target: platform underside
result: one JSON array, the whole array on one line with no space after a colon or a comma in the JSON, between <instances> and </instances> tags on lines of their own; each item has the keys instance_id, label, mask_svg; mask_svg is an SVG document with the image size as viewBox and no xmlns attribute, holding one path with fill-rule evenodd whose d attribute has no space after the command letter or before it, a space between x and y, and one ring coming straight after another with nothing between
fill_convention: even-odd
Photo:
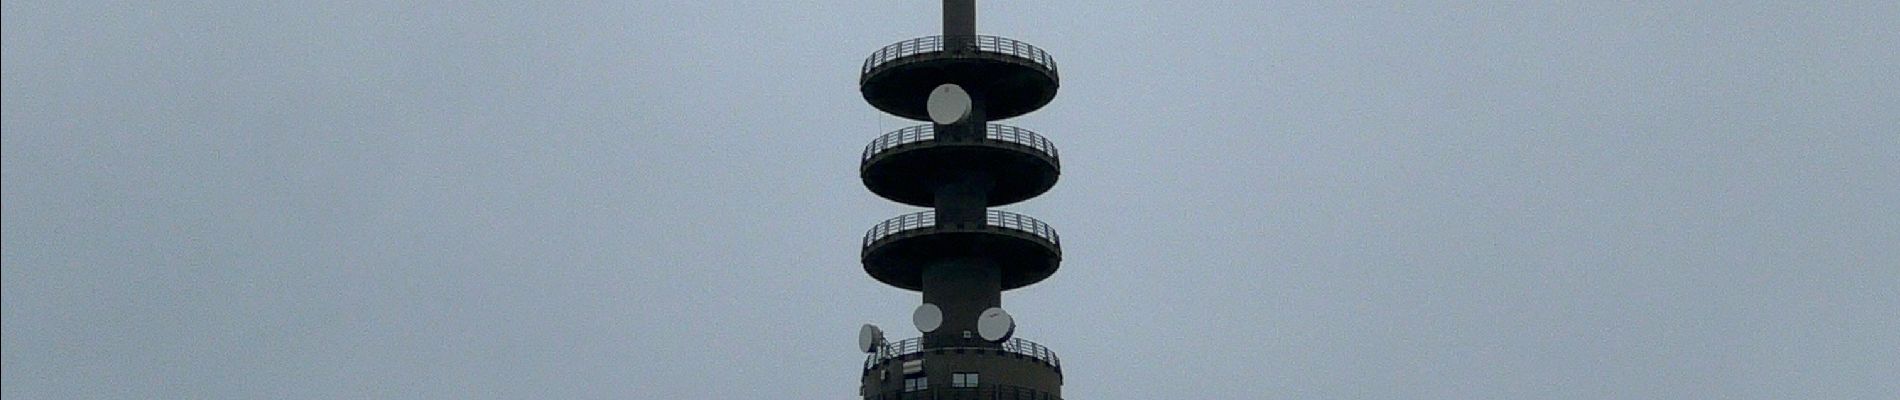
<instances>
[{"instance_id":1,"label":"platform underside","mask_svg":"<svg viewBox=\"0 0 1900 400\"><path fill-rule=\"evenodd\" d=\"M978 98L988 121L999 121L1032 112L1049 103L1058 90L1058 79L1052 71L1027 59L1004 54L984 52L931 52L905 57L882 64L865 74L861 80L861 93L870 104L887 113L914 120L929 121L925 105L930 90L946 83L955 83Z\"/></svg>"},{"instance_id":2,"label":"platform underside","mask_svg":"<svg viewBox=\"0 0 1900 400\"><path fill-rule=\"evenodd\" d=\"M884 151L865 161L861 166L861 177L870 191L893 201L919 207L935 207L934 190L940 182L971 174L988 177L994 184L989 193L986 206L991 207L1012 204L1041 195L1054 186L1059 177L1058 161L1047 154L1016 143L993 140L983 140L974 142L948 143L941 141L927 141L908 144Z\"/></svg>"},{"instance_id":3,"label":"platform underside","mask_svg":"<svg viewBox=\"0 0 1900 400\"><path fill-rule=\"evenodd\" d=\"M931 227L899 233L872 243L863 254L863 264L867 273L881 282L907 290L922 291L922 267L942 259L981 257L994 261L1000 268L1002 290L1009 290L1030 285L1044 280L1056 271L1060 262L1060 251L1054 244L1030 234L1012 229L989 227L955 228Z\"/></svg>"}]
</instances>

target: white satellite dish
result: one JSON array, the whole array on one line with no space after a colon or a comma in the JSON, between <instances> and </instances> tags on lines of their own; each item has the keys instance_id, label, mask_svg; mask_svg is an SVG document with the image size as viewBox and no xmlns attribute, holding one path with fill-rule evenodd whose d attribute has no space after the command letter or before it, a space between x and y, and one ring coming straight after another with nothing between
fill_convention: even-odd
<instances>
[{"instance_id":1,"label":"white satellite dish","mask_svg":"<svg viewBox=\"0 0 1900 400\"><path fill-rule=\"evenodd\" d=\"M1013 334L1015 327L1012 317L999 307L992 307L981 313L978 322L978 333L984 340L992 342L1002 342L1008 340Z\"/></svg>"},{"instance_id":2,"label":"white satellite dish","mask_svg":"<svg viewBox=\"0 0 1900 400\"><path fill-rule=\"evenodd\" d=\"M960 121L969 115L972 107L972 101L967 92L957 85L953 84L943 84L932 90L927 99L926 109L931 119L937 124L946 125Z\"/></svg>"},{"instance_id":3,"label":"white satellite dish","mask_svg":"<svg viewBox=\"0 0 1900 400\"><path fill-rule=\"evenodd\" d=\"M913 312L913 322L919 331L925 333L929 333L938 329L942 324L943 317L941 309L936 305L929 303L923 303Z\"/></svg>"},{"instance_id":4,"label":"white satellite dish","mask_svg":"<svg viewBox=\"0 0 1900 400\"><path fill-rule=\"evenodd\" d=\"M860 330L859 345L861 351L868 353L875 353L885 341L882 330L871 324L864 324Z\"/></svg>"}]
</instances>

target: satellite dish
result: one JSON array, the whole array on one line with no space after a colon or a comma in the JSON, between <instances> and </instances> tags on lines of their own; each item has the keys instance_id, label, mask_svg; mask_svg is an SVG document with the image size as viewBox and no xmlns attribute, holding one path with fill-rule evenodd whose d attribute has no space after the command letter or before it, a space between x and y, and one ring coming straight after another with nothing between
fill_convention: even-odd
<instances>
[{"instance_id":1,"label":"satellite dish","mask_svg":"<svg viewBox=\"0 0 1900 400\"><path fill-rule=\"evenodd\" d=\"M943 315L941 309L936 305L929 303L923 303L913 312L913 321L918 330L925 333L929 333L938 329L942 324Z\"/></svg>"},{"instance_id":2,"label":"satellite dish","mask_svg":"<svg viewBox=\"0 0 1900 400\"><path fill-rule=\"evenodd\" d=\"M932 90L929 95L926 106L930 118L937 124L946 125L960 121L969 115L972 107L972 102L967 92L957 85L953 84L943 84Z\"/></svg>"},{"instance_id":3,"label":"satellite dish","mask_svg":"<svg viewBox=\"0 0 1900 400\"><path fill-rule=\"evenodd\" d=\"M1012 317L999 307L992 307L981 313L978 322L978 333L984 340L992 342L1002 342L1009 339L1013 334L1015 327Z\"/></svg>"},{"instance_id":4,"label":"satellite dish","mask_svg":"<svg viewBox=\"0 0 1900 400\"><path fill-rule=\"evenodd\" d=\"M861 351L868 353L874 353L885 341L882 330L871 324L864 324L860 330L859 345Z\"/></svg>"}]
</instances>

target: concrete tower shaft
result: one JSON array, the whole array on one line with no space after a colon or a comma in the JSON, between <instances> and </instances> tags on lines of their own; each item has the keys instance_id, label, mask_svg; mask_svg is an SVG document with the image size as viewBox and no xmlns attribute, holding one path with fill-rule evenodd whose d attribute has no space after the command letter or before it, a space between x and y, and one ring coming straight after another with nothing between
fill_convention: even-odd
<instances>
[{"instance_id":1,"label":"concrete tower shaft","mask_svg":"<svg viewBox=\"0 0 1900 400\"><path fill-rule=\"evenodd\" d=\"M940 307L944 318L944 326L924 335L924 348L952 347L996 347L995 343L978 339L967 333L977 331L977 319L984 310L1001 306L1001 268L989 257L945 257L922 264L922 302ZM938 226L971 225L981 224L987 208L988 195L996 178L993 171L962 169L944 169L934 191L936 220ZM947 49L965 49L974 44L976 7L974 0L944 0L943 5L943 32ZM940 140L967 141L980 139L988 122L980 104L990 94L980 89L965 89L972 107L962 120L948 124L936 123L933 127Z\"/></svg>"}]
</instances>

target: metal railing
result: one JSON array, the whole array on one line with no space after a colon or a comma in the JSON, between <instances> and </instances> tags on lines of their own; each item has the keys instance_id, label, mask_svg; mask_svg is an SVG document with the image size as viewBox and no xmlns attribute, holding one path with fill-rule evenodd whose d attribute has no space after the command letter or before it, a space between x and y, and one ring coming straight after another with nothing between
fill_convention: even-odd
<instances>
[{"instance_id":1,"label":"metal railing","mask_svg":"<svg viewBox=\"0 0 1900 400\"><path fill-rule=\"evenodd\" d=\"M907 127L887 133L867 144L861 156L861 161L869 160L874 155L889 149L908 144L934 140L934 125L926 124Z\"/></svg>"},{"instance_id":2,"label":"metal railing","mask_svg":"<svg viewBox=\"0 0 1900 400\"><path fill-rule=\"evenodd\" d=\"M886 360L900 358L908 355L920 353L926 350L922 346L922 337L915 337L892 343L887 343L879 347L875 353L868 355L863 368L869 370ZM1060 370L1060 360L1053 351L1042 345L1020 338L1013 338L1002 343L1001 349L1007 352L1022 355L1045 363ZM942 347L928 350L985 349L976 347Z\"/></svg>"},{"instance_id":3,"label":"metal railing","mask_svg":"<svg viewBox=\"0 0 1900 400\"><path fill-rule=\"evenodd\" d=\"M1059 158L1057 150L1051 141L1033 131L1019 127L997 124L988 124L985 137L988 139L1013 143L1029 147L1047 154L1053 158Z\"/></svg>"},{"instance_id":4,"label":"metal railing","mask_svg":"<svg viewBox=\"0 0 1900 400\"><path fill-rule=\"evenodd\" d=\"M1019 214L994 210L987 210L985 220L986 226L1006 228L1026 232L1049 241L1059 247L1060 243L1059 236L1053 228L1047 224L1033 218Z\"/></svg>"},{"instance_id":5,"label":"metal railing","mask_svg":"<svg viewBox=\"0 0 1900 400\"><path fill-rule=\"evenodd\" d=\"M1046 138L1030 130L1013 126L998 124L986 124L985 139L1018 144L1045 153L1053 159L1060 159L1055 145ZM867 144L861 156L862 162L884 151L901 146L935 139L934 124L924 124L904 128L887 133Z\"/></svg>"},{"instance_id":6,"label":"metal railing","mask_svg":"<svg viewBox=\"0 0 1900 400\"><path fill-rule=\"evenodd\" d=\"M875 226L866 233L863 239L863 246L868 247L877 240L905 231L916 229L930 228L935 226L935 211L924 211L899 216L885 221Z\"/></svg>"},{"instance_id":7,"label":"metal railing","mask_svg":"<svg viewBox=\"0 0 1900 400\"><path fill-rule=\"evenodd\" d=\"M1033 218L1019 214L995 210L987 210L984 221L985 226L1016 230L1027 233L1048 241L1055 246L1060 247L1059 234L1049 225ZM924 211L899 216L885 221L875 226L864 235L862 246L867 247L879 240L905 231L935 227L936 218L935 211Z\"/></svg>"},{"instance_id":8,"label":"metal railing","mask_svg":"<svg viewBox=\"0 0 1900 400\"><path fill-rule=\"evenodd\" d=\"M928 388L909 391L900 390L864 395L864 400L1060 400L1060 397L1050 393L1023 387L1008 385L979 385L972 387L955 387L945 383L930 382Z\"/></svg>"},{"instance_id":9,"label":"metal railing","mask_svg":"<svg viewBox=\"0 0 1900 400\"><path fill-rule=\"evenodd\" d=\"M966 43L981 52L1002 54L1024 59L1047 69L1052 76L1057 75L1057 66L1053 58L1046 52L1034 46L1020 41L996 36L979 35L972 37L968 37ZM874 52L863 64L861 74L867 74L876 68L897 59L920 54L945 51L946 46L952 41L940 35L915 38L888 45Z\"/></svg>"},{"instance_id":10,"label":"metal railing","mask_svg":"<svg viewBox=\"0 0 1900 400\"><path fill-rule=\"evenodd\" d=\"M1013 338L1001 344L1003 349L1010 352L1027 356L1044 362L1060 370L1060 360L1053 351L1037 343L1018 338Z\"/></svg>"}]
</instances>

